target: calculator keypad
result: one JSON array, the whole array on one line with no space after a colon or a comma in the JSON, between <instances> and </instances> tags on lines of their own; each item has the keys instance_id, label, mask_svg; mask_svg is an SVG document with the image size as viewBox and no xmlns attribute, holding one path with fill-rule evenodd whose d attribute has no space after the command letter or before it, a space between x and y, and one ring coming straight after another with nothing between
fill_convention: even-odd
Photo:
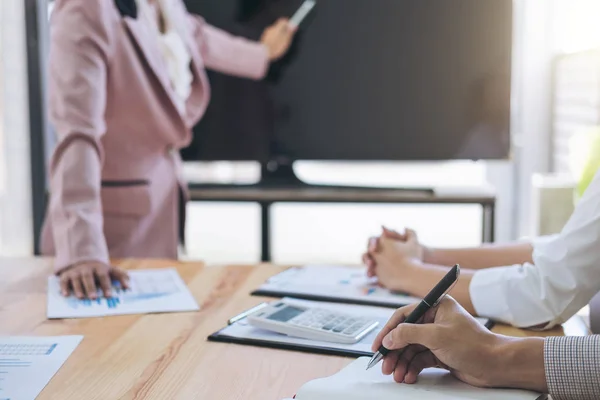
<instances>
[{"instance_id":1,"label":"calculator keypad","mask_svg":"<svg viewBox=\"0 0 600 400\"><path fill-rule=\"evenodd\" d=\"M373 322L365 318L357 318L356 316L333 313L326 310L314 309L310 309L289 321L289 322L298 326L326 331L349 336L354 336L361 331Z\"/></svg>"}]
</instances>

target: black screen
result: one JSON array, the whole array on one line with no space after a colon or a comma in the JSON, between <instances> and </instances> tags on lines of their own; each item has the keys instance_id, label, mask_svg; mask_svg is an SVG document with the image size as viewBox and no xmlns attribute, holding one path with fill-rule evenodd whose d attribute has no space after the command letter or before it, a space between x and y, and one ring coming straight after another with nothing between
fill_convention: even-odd
<instances>
[{"instance_id":1,"label":"black screen","mask_svg":"<svg viewBox=\"0 0 600 400\"><path fill-rule=\"evenodd\" d=\"M196 128L194 144L183 153L185 159L267 160L281 155L290 159L355 160L426 160L506 158L509 154L510 96L512 29L512 0L321 0L301 26L290 52L281 60L272 65L265 80L257 82L210 73L213 97L206 115ZM302 0L187 0L190 11L199 13L210 23L236 34L258 40L263 29L280 16L291 16L301 4Z\"/></svg>"}]
</instances>

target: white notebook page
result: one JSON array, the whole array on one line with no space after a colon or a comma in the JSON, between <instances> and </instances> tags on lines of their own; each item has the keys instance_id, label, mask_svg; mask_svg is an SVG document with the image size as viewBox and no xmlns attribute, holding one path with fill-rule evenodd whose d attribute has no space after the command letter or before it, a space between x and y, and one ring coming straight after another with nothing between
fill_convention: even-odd
<instances>
[{"instance_id":1,"label":"white notebook page","mask_svg":"<svg viewBox=\"0 0 600 400\"><path fill-rule=\"evenodd\" d=\"M472 400L476 399L495 400L529 400L544 399L545 397L533 392L517 390L499 389L483 389L474 387L461 382L454 378L449 372L439 369L427 369L419 377L418 383L412 385L396 383L391 376L386 376L381 373L381 366L365 371L369 358L363 357L358 359L338 373L330 377L316 380L308 383L302 387L296 396L296 400L366 400L370 399L385 400L415 399L424 400Z\"/></svg>"}]
</instances>

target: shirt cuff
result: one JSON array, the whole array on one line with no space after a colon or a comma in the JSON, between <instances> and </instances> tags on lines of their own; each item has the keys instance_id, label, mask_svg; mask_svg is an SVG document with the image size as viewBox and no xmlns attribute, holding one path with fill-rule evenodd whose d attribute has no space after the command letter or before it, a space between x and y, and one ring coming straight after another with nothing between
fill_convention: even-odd
<instances>
[{"instance_id":1,"label":"shirt cuff","mask_svg":"<svg viewBox=\"0 0 600 400\"><path fill-rule=\"evenodd\" d=\"M533 248L533 253L532 257L535 259L538 252L546 246L551 245L552 242L560 236L559 234L552 234L554 235L539 236L530 241Z\"/></svg>"},{"instance_id":2,"label":"shirt cuff","mask_svg":"<svg viewBox=\"0 0 600 400\"><path fill-rule=\"evenodd\" d=\"M476 312L479 316L493 319L500 322L508 323L512 323L512 316L502 288L502 281L504 277L506 267L495 267L476 271L472 279L469 287L470 297Z\"/></svg>"},{"instance_id":3,"label":"shirt cuff","mask_svg":"<svg viewBox=\"0 0 600 400\"><path fill-rule=\"evenodd\" d=\"M546 339L544 349L545 374L549 392L553 400L569 400L573 399L584 400L596 400L600 398L600 336L588 336L586 337L550 337Z\"/></svg>"},{"instance_id":4,"label":"shirt cuff","mask_svg":"<svg viewBox=\"0 0 600 400\"><path fill-rule=\"evenodd\" d=\"M469 289L471 299L477 315L518 327L541 330L549 329L563 322L550 313L541 300L539 300L527 278L531 275L531 269L535 269L534 265L528 264L492 268L479 270L473 276Z\"/></svg>"},{"instance_id":5,"label":"shirt cuff","mask_svg":"<svg viewBox=\"0 0 600 400\"><path fill-rule=\"evenodd\" d=\"M256 58L257 67L257 71L255 75L255 79L259 80L265 78L269 70L271 63L269 52L269 50L265 44L259 43L258 45L258 49L256 50L258 54Z\"/></svg>"}]
</instances>

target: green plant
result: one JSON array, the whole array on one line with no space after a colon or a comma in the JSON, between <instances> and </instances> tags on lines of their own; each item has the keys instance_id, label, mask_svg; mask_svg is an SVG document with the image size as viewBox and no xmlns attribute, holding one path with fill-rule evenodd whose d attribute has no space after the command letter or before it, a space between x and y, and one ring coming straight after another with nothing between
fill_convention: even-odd
<instances>
[{"instance_id":1,"label":"green plant","mask_svg":"<svg viewBox=\"0 0 600 400\"><path fill-rule=\"evenodd\" d=\"M572 171L577 182L576 191L576 197L580 198L583 194L593 179L600 166L600 127L597 127L581 132L573 136L570 145L570 161Z\"/></svg>"}]
</instances>

